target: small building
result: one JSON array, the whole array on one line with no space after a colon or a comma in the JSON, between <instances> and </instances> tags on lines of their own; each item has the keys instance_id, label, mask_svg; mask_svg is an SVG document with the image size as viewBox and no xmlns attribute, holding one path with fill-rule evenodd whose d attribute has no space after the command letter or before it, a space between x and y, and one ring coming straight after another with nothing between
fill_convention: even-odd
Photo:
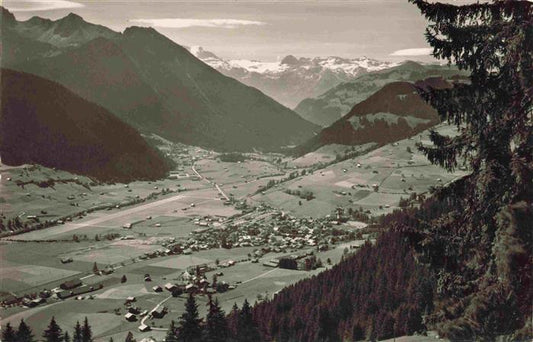
<instances>
[{"instance_id":1,"label":"small building","mask_svg":"<svg viewBox=\"0 0 533 342\"><path fill-rule=\"evenodd\" d=\"M187 271L186 271L181 274L181 278L184 280L188 280L192 279L192 275Z\"/></svg>"},{"instance_id":2,"label":"small building","mask_svg":"<svg viewBox=\"0 0 533 342\"><path fill-rule=\"evenodd\" d=\"M38 297L40 298L37 298L31 301L34 303L36 304L34 305L40 305L38 304L46 303L46 299L44 298Z\"/></svg>"},{"instance_id":3,"label":"small building","mask_svg":"<svg viewBox=\"0 0 533 342\"><path fill-rule=\"evenodd\" d=\"M73 262L73 258L71 257L63 257L65 258L61 258L61 263L65 264L68 263Z\"/></svg>"},{"instance_id":4,"label":"small building","mask_svg":"<svg viewBox=\"0 0 533 342\"><path fill-rule=\"evenodd\" d=\"M80 279L76 279L72 280L66 281L61 284L60 283L60 288L64 290L69 290L78 287L82 285L82 283Z\"/></svg>"},{"instance_id":5,"label":"small building","mask_svg":"<svg viewBox=\"0 0 533 342\"><path fill-rule=\"evenodd\" d=\"M126 303L129 303L136 302L136 297L132 296L130 296L126 298Z\"/></svg>"},{"instance_id":6,"label":"small building","mask_svg":"<svg viewBox=\"0 0 533 342\"><path fill-rule=\"evenodd\" d=\"M0 297L0 302L3 306L7 306L16 304L20 302L21 300L21 298L15 296L15 295L8 293Z\"/></svg>"},{"instance_id":7,"label":"small building","mask_svg":"<svg viewBox=\"0 0 533 342\"><path fill-rule=\"evenodd\" d=\"M166 290L172 292L176 290L177 290L178 286L176 284L168 283L166 284L164 285L166 286L164 286Z\"/></svg>"},{"instance_id":8,"label":"small building","mask_svg":"<svg viewBox=\"0 0 533 342\"><path fill-rule=\"evenodd\" d=\"M161 306L153 310L151 314L153 318L157 318L158 319L162 318L167 314L168 310L166 307L161 307Z\"/></svg>"},{"instance_id":9,"label":"small building","mask_svg":"<svg viewBox=\"0 0 533 342\"><path fill-rule=\"evenodd\" d=\"M128 312L132 314L136 314L134 315L140 314L141 311L140 308L139 308L135 306L132 306L128 308Z\"/></svg>"},{"instance_id":10,"label":"small building","mask_svg":"<svg viewBox=\"0 0 533 342\"><path fill-rule=\"evenodd\" d=\"M263 266L269 267L273 267L275 268L279 266L279 260L275 259L274 259L267 261L263 263Z\"/></svg>"},{"instance_id":11,"label":"small building","mask_svg":"<svg viewBox=\"0 0 533 342\"><path fill-rule=\"evenodd\" d=\"M147 325L143 323L144 324L141 324L138 328L140 332L146 332L151 330L150 326Z\"/></svg>"},{"instance_id":12,"label":"small building","mask_svg":"<svg viewBox=\"0 0 533 342\"><path fill-rule=\"evenodd\" d=\"M108 275L114 273L114 268L112 267L107 267L105 268L100 272L104 275Z\"/></svg>"},{"instance_id":13,"label":"small building","mask_svg":"<svg viewBox=\"0 0 533 342\"><path fill-rule=\"evenodd\" d=\"M161 286L157 285L155 286L151 289L155 292L162 292L163 290Z\"/></svg>"},{"instance_id":14,"label":"small building","mask_svg":"<svg viewBox=\"0 0 533 342\"><path fill-rule=\"evenodd\" d=\"M137 320L137 319L136 315L129 312L124 315L126 316L124 316L126 320L132 322Z\"/></svg>"},{"instance_id":15,"label":"small building","mask_svg":"<svg viewBox=\"0 0 533 342\"><path fill-rule=\"evenodd\" d=\"M197 286L193 284L189 284L185 286L185 291L188 293L192 293L196 291L197 287Z\"/></svg>"}]
</instances>

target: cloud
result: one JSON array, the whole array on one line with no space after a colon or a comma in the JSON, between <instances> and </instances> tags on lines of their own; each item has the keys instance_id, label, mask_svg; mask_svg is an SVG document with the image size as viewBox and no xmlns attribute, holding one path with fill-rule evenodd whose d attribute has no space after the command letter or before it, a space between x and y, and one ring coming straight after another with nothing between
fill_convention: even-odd
<instances>
[{"instance_id":1,"label":"cloud","mask_svg":"<svg viewBox=\"0 0 533 342\"><path fill-rule=\"evenodd\" d=\"M240 26L253 26L264 25L264 22L256 21L232 19L196 19L174 18L164 18L160 19L133 19L129 21L141 24L146 24L150 26L165 28L179 28L198 27L221 28L236 28Z\"/></svg>"},{"instance_id":2,"label":"cloud","mask_svg":"<svg viewBox=\"0 0 533 342\"><path fill-rule=\"evenodd\" d=\"M415 56L430 55L434 49L430 48L412 48L410 49L406 49L398 50L390 54L390 56Z\"/></svg>"},{"instance_id":3,"label":"cloud","mask_svg":"<svg viewBox=\"0 0 533 342\"><path fill-rule=\"evenodd\" d=\"M13 12L43 11L60 9L64 9L77 8L84 7L84 5L76 2L63 0L25 0L21 1L13 1L12 4L28 4L28 6L17 7L15 6L10 6L8 1L5 5L8 9Z\"/></svg>"}]
</instances>

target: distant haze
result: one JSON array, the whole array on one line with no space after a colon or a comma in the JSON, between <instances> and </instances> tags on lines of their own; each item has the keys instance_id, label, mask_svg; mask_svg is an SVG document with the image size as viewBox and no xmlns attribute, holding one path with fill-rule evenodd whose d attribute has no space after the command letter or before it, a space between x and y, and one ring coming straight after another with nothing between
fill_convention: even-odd
<instances>
[{"instance_id":1,"label":"distant haze","mask_svg":"<svg viewBox=\"0 0 533 342\"><path fill-rule=\"evenodd\" d=\"M192 46L199 45L225 59L255 59L265 61L274 61L289 54L306 57L327 56L354 57L365 56L378 59L396 61L405 59L431 61L423 33L427 24L415 6L404 0L332 1L214 1L206 2L150 1L119 1L102 0L84 1L4 0L3 5L14 13L18 20L25 20L35 15L53 19L60 18L71 12L78 14L88 21L107 26L119 32L129 26L152 26L181 45Z\"/></svg>"}]
</instances>

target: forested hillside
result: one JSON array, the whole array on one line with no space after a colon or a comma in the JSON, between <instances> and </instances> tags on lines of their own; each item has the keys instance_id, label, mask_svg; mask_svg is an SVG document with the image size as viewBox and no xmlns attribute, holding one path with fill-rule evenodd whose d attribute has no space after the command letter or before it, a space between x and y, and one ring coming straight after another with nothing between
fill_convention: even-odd
<instances>
[{"instance_id":1,"label":"forested hillside","mask_svg":"<svg viewBox=\"0 0 533 342\"><path fill-rule=\"evenodd\" d=\"M148 145L137 131L120 120L103 108L78 96L59 84L36 76L7 69L1 69L0 151L2 162L7 165L19 165L27 163L34 163L92 177L101 181L112 182L116 181L127 182L140 179L151 180L165 177L170 168L170 163L154 148Z\"/></svg>"},{"instance_id":2,"label":"forested hillside","mask_svg":"<svg viewBox=\"0 0 533 342\"><path fill-rule=\"evenodd\" d=\"M310 280L301 282L279 293L272 302L263 303L255 307L254 313L265 341L350 341L384 339L423 331L422 316L425 312L432 309L432 275L425 267L418 265L408 242L400 233L385 233L379 238L375 246L368 244L364 245L356 256L348 258L330 270L322 273Z\"/></svg>"}]
</instances>

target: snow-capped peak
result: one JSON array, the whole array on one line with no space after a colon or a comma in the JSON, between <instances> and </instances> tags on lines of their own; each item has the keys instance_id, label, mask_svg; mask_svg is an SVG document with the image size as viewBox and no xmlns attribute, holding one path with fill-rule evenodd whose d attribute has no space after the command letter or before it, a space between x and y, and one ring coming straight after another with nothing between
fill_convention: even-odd
<instances>
[{"instance_id":1,"label":"snow-capped peak","mask_svg":"<svg viewBox=\"0 0 533 342\"><path fill-rule=\"evenodd\" d=\"M232 77L247 85L256 87L279 102L289 107L295 107L303 98L317 96L339 83L349 81L362 74L368 72L380 70L396 66L396 63L384 62L365 57L355 58L345 58L334 56L309 58L289 55L277 61L268 62L243 59L225 60L198 46L188 48L190 52L205 63L227 76Z\"/></svg>"}]
</instances>

